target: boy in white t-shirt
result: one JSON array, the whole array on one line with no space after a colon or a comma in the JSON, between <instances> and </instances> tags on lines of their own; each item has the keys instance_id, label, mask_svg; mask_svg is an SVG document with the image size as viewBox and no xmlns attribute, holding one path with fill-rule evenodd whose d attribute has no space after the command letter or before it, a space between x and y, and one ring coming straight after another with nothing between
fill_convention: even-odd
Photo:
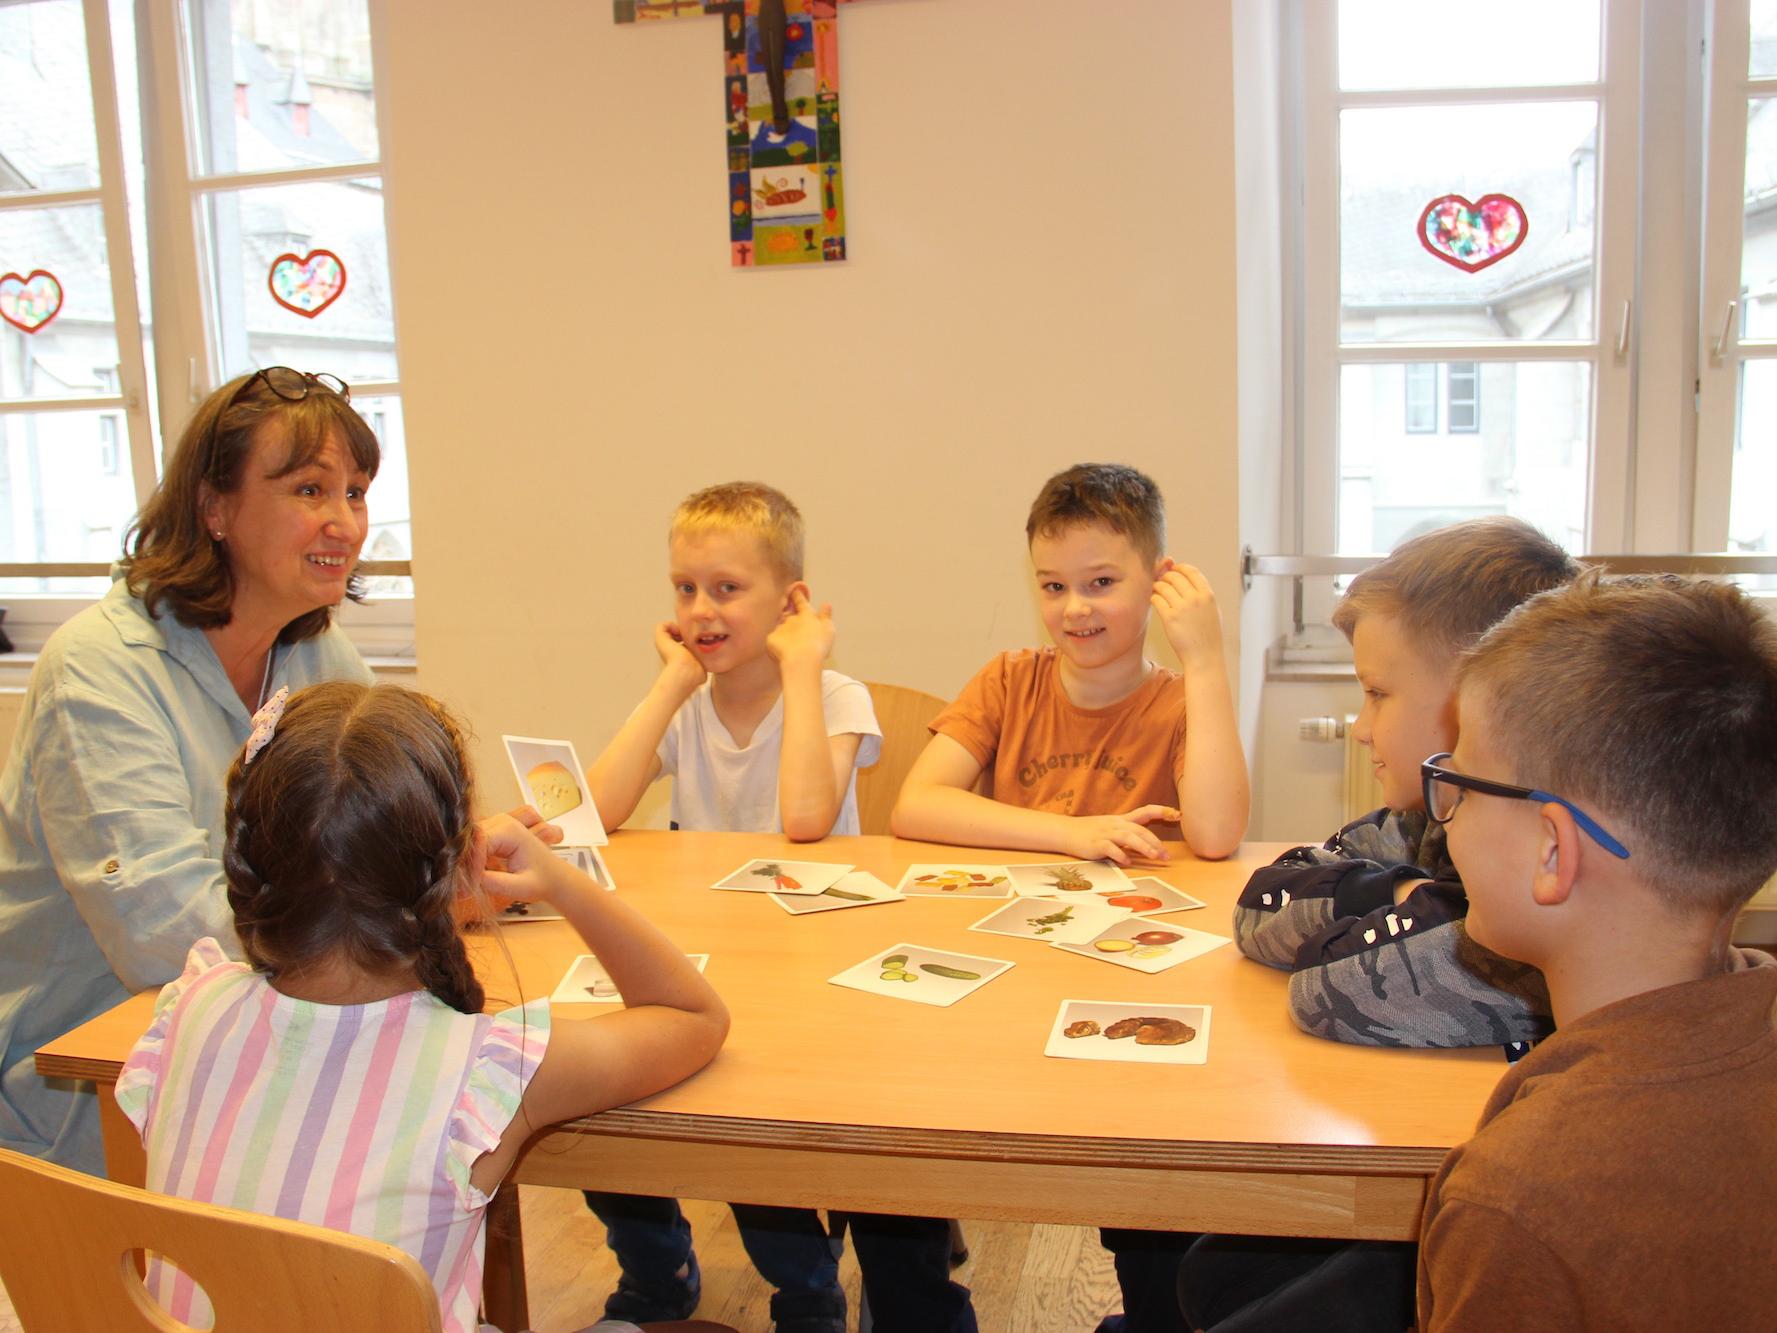
<instances>
[{"instance_id":1,"label":"boy in white t-shirt","mask_svg":"<svg viewBox=\"0 0 1777 1333\"><path fill-rule=\"evenodd\" d=\"M855 769L876 762L882 740L867 687L824 666L835 638L830 606L813 604L803 574L804 527L798 508L778 490L760 483L736 482L700 490L677 506L668 537L675 618L656 627L654 641L663 666L651 689L587 773L591 793L608 827L620 827L650 784L664 775L673 778L672 823L679 829L780 832L799 842L858 832ZM885 1333L972 1333L976 1326L967 1290L949 1280L949 1229L945 1220L856 1216L849 1220L876 1328ZM699 1282L689 1227L674 1200L587 1193L624 1271L605 1315L636 1321L686 1319L696 1306ZM773 1284L772 1315L777 1333L844 1333L846 1307L826 1231L814 1210L733 1205L743 1243L756 1267Z\"/></svg>"}]
</instances>

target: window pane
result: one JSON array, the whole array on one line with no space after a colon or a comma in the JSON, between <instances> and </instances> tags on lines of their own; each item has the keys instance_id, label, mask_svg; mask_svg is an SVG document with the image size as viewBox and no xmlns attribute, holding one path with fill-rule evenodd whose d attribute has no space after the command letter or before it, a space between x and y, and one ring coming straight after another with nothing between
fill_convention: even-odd
<instances>
[{"instance_id":1,"label":"window pane","mask_svg":"<svg viewBox=\"0 0 1777 1333\"><path fill-rule=\"evenodd\" d=\"M118 357L109 266L101 209L97 204L49 208L0 209L0 271L30 281L0 285L0 312L34 328L28 334L10 322L0 321L0 399L52 398L115 393Z\"/></svg>"},{"instance_id":2,"label":"window pane","mask_svg":"<svg viewBox=\"0 0 1777 1333\"><path fill-rule=\"evenodd\" d=\"M203 173L269 170L376 159L378 151L368 15L365 0L189 0L194 110Z\"/></svg>"},{"instance_id":3,"label":"window pane","mask_svg":"<svg viewBox=\"0 0 1777 1333\"><path fill-rule=\"evenodd\" d=\"M1450 363L1447 370L1448 429L1453 433L1470 433L1479 429L1479 380L1476 362Z\"/></svg>"},{"instance_id":4,"label":"window pane","mask_svg":"<svg viewBox=\"0 0 1777 1333\"><path fill-rule=\"evenodd\" d=\"M1340 216L1342 309L1341 338L1346 342L1590 339L1593 335L1597 114L1595 102L1355 110L1341 113ZM1453 193L1478 206L1484 196L1503 193L1520 204L1526 229L1517 249L1473 272L1429 253L1420 224L1430 202ZM1515 234L1510 208L1504 206L1481 221L1500 244ZM1450 252L1463 253L1458 244L1444 240ZM1486 252L1469 252L1471 264Z\"/></svg>"},{"instance_id":5,"label":"window pane","mask_svg":"<svg viewBox=\"0 0 1777 1333\"><path fill-rule=\"evenodd\" d=\"M0 561L107 562L119 557L126 528L137 507L127 465L112 473L105 468L109 432L104 423L111 414L92 412L0 413Z\"/></svg>"},{"instance_id":6,"label":"window pane","mask_svg":"<svg viewBox=\"0 0 1777 1333\"><path fill-rule=\"evenodd\" d=\"M1752 0L1751 10L1749 74L1754 77L1777 75L1777 0Z\"/></svg>"},{"instance_id":7,"label":"window pane","mask_svg":"<svg viewBox=\"0 0 1777 1333\"><path fill-rule=\"evenodd\" d=\"M1464 518L1505 513L1526 519L1573 551L1584 550L1591 401L1591 366L1582 362L1483 363L1476 367L1475 389L1488 408L1472 433L1411 434L1403 415L1405 364L1349 365L1341 369L1338 552L1356 554L1388 551L1408 536Z\"/></svg>"},{"instance_id":8,"label":"window pane","mask_svg":"<svg viewBox=\"0 0 1777 1333\"><path fill-rule=\"evenodd\" d=\"M369 493L370 530L361 557L367 560L410 560L412 556L411 510L409 500L407 456L401 398L393 395L373 398L353 398L353 404L370 424L381 445L381 465ZM377 577L367 580L367 590L377 597L412 596L412 581L409 577Z\"/></svg>"},{"instance_id":9,"label":"window pane","mask_svg":"<svg viewBox=\"0 0 1777 1333\"><path fill-rule=\"evenodd\" d=\"M1589 82L1600 77L1600 0L1493 0L1480 8L1456 9L1410 0L1340 0L1338 11L1340 78L1342 88L1356 90L1532 85Z\"/></svg>"},{"instance_id":10,"label":"window pane","mask_svg":"<svg viewBox=\"0 0 1777 1333\"><path fill-rule=\"evenodd\" d=\"M212 315L225 374L231 377L265 365L283 364L314 372L331 372L349 383L397 378L381 182L373 178L361 181L327 182L215 193L208 198L206 230L219 305ZM279 304L271 289L272 268L281 258L279 294L286 300L319 312L310 317ZM311 258L318 249L337 257L344 276L328 260Z\"/></svg>"},{"instance_id":11,"label":"window pane","mask_svg":"<svg viewBox=\"0 0 1777 1333\"><path fill-rule=\"evenodd\" d=\"M1728 542L1730 551L1777 551L1777 362L1763 360L1744 362L1734 456Z\"/></svg>"},{"instance_id":12,"label":"window pane","mask_svg":"<svg viewBox=\"0 0 1777 1333\"><path fill-rule=\"evenodd\" d=\"M1428 363L1410 363L1403 368L1406 396L1404 429L1410 434L1434 433L1437 429L1436 366Z\"/></svg>"},{"instance_id":13,"label":"window pane","mask_svg":"<svg viewBox=\"0 0 1777 1333\"><path fill-rule=\"evenodd\" d=\"M1744 184L1744 218L1741 290L1741 336L1745 338L1777 338L1777 217L1773 217L1773 206L1777 204L1777 99L1765 98L1749 102L1747 129L1747 153ZM1719 322L1710 331L1711 339L1720 332ZM1723 317L1718 310L1714 317L1718 321Z\"/></svg>"},{"instance_id":14,"label":"window pane","mask_svg":"<svg viewBox=\"0 0 1777 1333\"><path fill-rule=\"evenodd\" d=\"M0 4L0 193L91 188L99 183L82 10L78 0L40 0L36 3ZM14 252L0 248L0 262L16 269Z\"/></svg>"}]
</instances>

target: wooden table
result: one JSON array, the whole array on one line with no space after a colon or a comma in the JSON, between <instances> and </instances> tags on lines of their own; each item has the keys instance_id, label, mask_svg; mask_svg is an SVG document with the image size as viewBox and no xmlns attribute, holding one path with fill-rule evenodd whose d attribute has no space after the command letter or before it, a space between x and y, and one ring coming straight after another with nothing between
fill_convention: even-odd
<instances>
[{"instance_id":1,"label":"wooden table","mask_svg":"<svg viewBox=\"0 0 1777 1333\"><path fill-rule=\"evenodd\" d=\"M1439 1052L1348 1047L1301 1034L1286 1015L1286 975L1247 961L1230 945L1153 976L1016 939L967 931L999 901L926 899L793 918L762 894L713 892L707 887L754 855L851 862L894 885L909 863L1055 859L945 848L884 838L832 838L811 847L764 835L634 832L616 834L607 855L621 890L688 951L710 953L707 975L733 1010L733 1032L714 1064L687 1082L638 1104L558 1127L535 1140L515 1170L517 1182L721 1200L1093 1225L1385 1239L1414 1237L1428 1179L1450 1147L1466 1138L1505 1064L1497 1049ZM1042 1047L1063 998L1211 1005L1209 1062L1201 1066L1155 1066L1045 1058ZM899 941L1012 960L1017 966L948 1009L899 1002L826 984L841 969ZM549 993L581 944L563 922L512 925L501 938L477 940L475 951L492 1007ZM151 997L141 995L37 1052L41 1074L112 1081L150 1013ZM1250 844L1221 864L1182 858L1155 872L1210 906L1165 920L1229 934L1232 902L1254 867L1275 857L1281 845ZM140 1142L105 1094L108 1157L114 1178L141 1180Z\"/></svg>"}]
</instances>

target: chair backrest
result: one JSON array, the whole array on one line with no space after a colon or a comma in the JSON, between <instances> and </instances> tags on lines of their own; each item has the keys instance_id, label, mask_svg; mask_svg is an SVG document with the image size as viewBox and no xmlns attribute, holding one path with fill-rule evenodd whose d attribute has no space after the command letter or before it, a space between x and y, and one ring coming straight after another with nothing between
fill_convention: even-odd
<instances>
[{"instance_id":1,"label":"chair backrest","mask_svg":"<svg viewBox=\"0 0 1777 1333\"><path fill-rule=\"evenodd\" d=\"M412 1256L391 1245L312 1225L159 1195L100 1179L6 1150L0 1152L0 1276L24 1330L94 1329L175 1331L187 1329L153 1302L138 1275L137 1251L154 1251L175 1263L206 1292L215 1311L214 1333L276 1333L323 1329L347 1332L396 1329L434 1332L442 1326L438 1297L425 1272Z\"/></svg>"},{"instance_id":2,"label":"chair backrest","mask_svg":"<svg viewBox=\"0 0 1777 1333\"><path fill-rule=\"evenodd\" d=\"M889 834L889 818L904 778L930 738L927 726L946 705L947 701L921 691L897 685L867 682L883 740L880 758L875 765L858 773L857 803L862 834Z\"/></svg>"}]
</instances>

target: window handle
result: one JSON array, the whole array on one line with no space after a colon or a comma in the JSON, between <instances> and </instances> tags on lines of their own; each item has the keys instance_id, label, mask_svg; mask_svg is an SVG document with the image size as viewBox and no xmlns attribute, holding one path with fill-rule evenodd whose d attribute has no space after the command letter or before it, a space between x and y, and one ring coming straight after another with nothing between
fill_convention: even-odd
<instances>
[{"instance_id":1,"label":"window handle","mask_svg":"<svg viewBox=\"0 0 1777 1333\"><path fill-rule=\"evenodd\" d=\"M1726 307L1721 331L1714 343L1711 360L1715 362L1721 362L1733 333L1733 323L1737 309L1737 301L1729 301Z\"/></svg>"},{"instance_id":2,"label":"window handle","mask_svg":"<svg viewBox=\"0 0 1777 1333\"><path fill-rule=\"evenodd\" d=\"M1620 362L1626 358L1629 345L1632 311L1632 300L1626 298L1623 302L1615 351L1616 357Z\"/></svg>"}]
</instances>

